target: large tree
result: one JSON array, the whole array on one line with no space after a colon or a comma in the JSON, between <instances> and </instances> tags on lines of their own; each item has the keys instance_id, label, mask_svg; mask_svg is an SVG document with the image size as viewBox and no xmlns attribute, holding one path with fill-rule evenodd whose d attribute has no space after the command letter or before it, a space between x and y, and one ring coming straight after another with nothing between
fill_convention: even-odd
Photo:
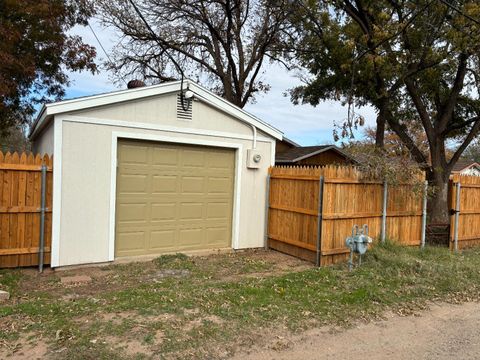
<instances>
[{"instance_id":1,"label":"large tree","mask_svg":"<svg viewBox=\"0 0 480 360\"><path fill-rule=\"evenodd\" d=\"M296 89L292 94L295 101L300 100L314 104L324 99L336 99L353 100L357 105L370 104L377 109L377 145L382 146L385 126L395 133L410 152L413 158L425 169L428 179L437 191L430 202L431 220L435 222L447 222L449 211L447 201L449 176L454 165L480 128L480 102L478 96L480 81L480 28L475 19L480 19L480 6L477 1L455 1L454 7L439 0L421 0L414 2L403 0L308 1L295 23L301 34L294 40L298 46L297 55L302 66L308 69L311 77L307 85ZM428 141L428 153L417 146L414 135L409 130L418 126L422 128ZM456 144L452 157L447 155L447 144Z\"/></svg>"},{"instance_id":2,"label":"large tree","mask_svg":"<svg viewBox=\"0 0 480 360\"><path fill-rule=\"evenodd\" d=\"M134 4L129 0L99 0L97 4L104 24L118 30L121 40L114 50L113 56L114 61L107 64L118 76L139 77L150 82L168 81L180 77L179 71L172 63L172 57L187 74L204 82L215 92L238 106L243 107L258 92L267 91L269 86L260 79L266 60L274 58L284 32L290 7L287 0L134 0ZM132 5L136 6L153 32L149 30Z\"/></svg>"},{"instance_id":3,"label":"large tree","mask_svg":"<svg viewBox=\"0 0 480 360\"><path fill-rule=\"evenodd\" d=\"M83 43L81 37L69 35L68 31L77 24L85 24L93 9L85 1L63 0L1 0L0 5L0 136L6 136L9 129L16 128L27 123L34 112L36 104L52 99L61 98L64 94L64 86L69 84L67 72L85 70L96 72L96 67L93 61L96 54L94 48Z\"/></svg>"}]
</instances>

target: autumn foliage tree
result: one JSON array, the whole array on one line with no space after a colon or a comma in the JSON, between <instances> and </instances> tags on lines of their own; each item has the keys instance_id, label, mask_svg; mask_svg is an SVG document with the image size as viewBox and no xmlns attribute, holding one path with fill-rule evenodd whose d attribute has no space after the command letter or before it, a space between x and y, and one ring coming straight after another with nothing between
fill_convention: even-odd
<instances>
[{"instance_id":1,"label":"autumn foliage tree","mask_svg":"<svg viewBox=\"0 0 480 360\"><path fill-rule=\"evenodd\" d=\"M67 72L86 70L94 73L97 69L94 60L96 54L94 48L84 43L80 37L68 34L69 30L77 24L85 25L93 10L86 0L77 1L71 0L1 0L0 5L0 136L6 136L9 129L27 124L35 110L36 104L53 99L58 99L65 95L64 87L69 84Z\"/></svg>"},{"instance_id":2,"label":"autumn foliage tree","mask_svg":"<svg viewBox=\"0 0 480 360\"><path fill-rule=\"evenodd\" d=\"M376 137L378 148L383 146L386 126L396 134L413 158L425 171L429 182L437 190L430 202L430 219L435 222L447 222L449 217L448 196L448 180L453 167L480 129L480 101L478 96L480 88L480 6L477 0L443 1L421 0L414 2L403 0L328 0L304 2L294 22L298 30L297 35L292 42L297 48L296 55L300 65L306 68L310 75L306 85L292 91L293 100L316 104L323 99L342 99L347 102L353 101L358 105L370 104L377 109L377 130ZM428 142L428 151L419 147L412 132L417 126L421 128ZM453 154L449 156L448 147L452 143Z\"/></svg>"}]
</instances>

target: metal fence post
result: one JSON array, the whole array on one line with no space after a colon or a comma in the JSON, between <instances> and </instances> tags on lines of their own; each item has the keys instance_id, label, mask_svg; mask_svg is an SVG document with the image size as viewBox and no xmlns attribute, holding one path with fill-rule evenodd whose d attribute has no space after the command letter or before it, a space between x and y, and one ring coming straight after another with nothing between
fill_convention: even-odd
<instances>
[{"instance_id":1,"label":"metal fence post","mask_svg":"<svg viewBox=\"0 0 480 360\"><path fill-rule=\"evenodd\" d=\"M426 180L424 184L423 200L422 209L422 223L421 244L421 248L425 247L426 232L427 212L427 201L428 185L428 181Z\"/></svg>"},{"instance_id":2,"label":"metal fence post","mask_svg":"<svg viewBox=\"0 0 480 360\"><path fill-rule=\"evenodd\" d=\"M321 246L322 225L323 217L323 195L324 181L324 177L322 176L320 177L319 186L319 190L318 197L319 195L318 204L318 211L317 220L318 224L317 231L316 254L316 266L318 267L320 266Z\"/></svg>"},{"instance_id":3,"label":"metal fence post","mask_svg":"<svg viewBox=\"0 0 480 360\"><path fill-rule=\"evenodd\" d=\"M386 226L387 210L387 206L388 186L386 179L383 184L383 196L382 213L381 234L381 242L384 243L386 239Z\"/></svg>"},{"instance_id":4,"label":"metal fence post","mask_svg":"<svg viewBox=\"0 0 480 360\"><path fill-rule=\"evenodd\" d=\"M269 221L269 216L270 196L270 172L267 176L266 191L266 197L265 218L265 223L264 244L264 249L267 250L269 249L268 245L268 241Z\"/></svg>"},{"instance_id":5,"label":"metal fence post","mask_svg":"<svg viewBox=\"0 0 480 360\"><path fill-rule=\"evenodd\" d=\"M41 168L41 197L40 220L40 228L39 251L39 273L43 272L44 258L44 244L45 222L46 200L46 181L47 167L44 163Z\"/></svg>"},{"instance_id":6,"label":"metal fence post","mask_svg":"<svg viewBox=\"0 0 480 360\"><path fill-rule=\"evenodd\" d=\"M459 225L460 205L460 195L461 185L459 181L456 185L456 201L455 216L454 227L455 225L454 234L454 251L457 252L458 250L458 229Z\"/></svg>"}]
</instances>

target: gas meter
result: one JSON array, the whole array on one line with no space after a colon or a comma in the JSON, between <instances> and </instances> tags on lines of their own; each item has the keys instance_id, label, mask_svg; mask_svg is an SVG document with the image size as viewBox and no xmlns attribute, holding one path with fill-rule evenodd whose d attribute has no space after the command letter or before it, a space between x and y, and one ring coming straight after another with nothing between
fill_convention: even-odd
<instances>
[{"instance_id":1,"label":"gas meter","mask_svg":"<svg viewBox=\"0 0 480 360\"><path fill-rule=\"evenodd\" d=\"M350 250L349 269L351 270L353 266L353 254L355 253L359 254L359 267L361 264L361 258L366 252L370 243L372 243L372 238L368 236L368 227L365 223L361 229L358 225L354 225L352 229L352 236L346 238L346 245Z\"/></svg>"}]
</instances>

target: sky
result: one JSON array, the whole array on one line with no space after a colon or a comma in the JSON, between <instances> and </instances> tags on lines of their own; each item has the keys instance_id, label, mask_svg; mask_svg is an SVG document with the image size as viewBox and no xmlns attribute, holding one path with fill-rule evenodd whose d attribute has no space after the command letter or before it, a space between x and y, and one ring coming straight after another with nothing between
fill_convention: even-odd
<instances>
[{"instance_id":1,"label":"sky","mask_svg":"<svg viewBox=\"0 0 480 360\"><path fill-rule=\"evenodd\" d=\"M302 83L294 72L289 72L279 64L267 64L261 79L271 86L269 93L257 95L255 102L247 105L244 109L282 131L284 135L303 146L326 144L333 144L333 122L341 123L347 117L347 108L341 105L341 103L332 101L324 102L315 107L308 105L293 105L289 98L285 96L286 91ZM91 95L120 89L126 86L115 84L110 74L105 69L100 69L100 73L95 75L86 72L69 74L71 81L70 87L66 89L66 98ZM107 53L116 44L117 36L112 29L102 27L97 20L92 20L91 25ZM71 32L82 37L85 42L97 48L97 63L105 62L106 57L89 27L76 26ZM356 112L365 118L367 126L374 126L376 116L373 109L369 107L356 109ZM361 138L361 132L357 132L356 137Z\"/></svg>"}]
</instances>

